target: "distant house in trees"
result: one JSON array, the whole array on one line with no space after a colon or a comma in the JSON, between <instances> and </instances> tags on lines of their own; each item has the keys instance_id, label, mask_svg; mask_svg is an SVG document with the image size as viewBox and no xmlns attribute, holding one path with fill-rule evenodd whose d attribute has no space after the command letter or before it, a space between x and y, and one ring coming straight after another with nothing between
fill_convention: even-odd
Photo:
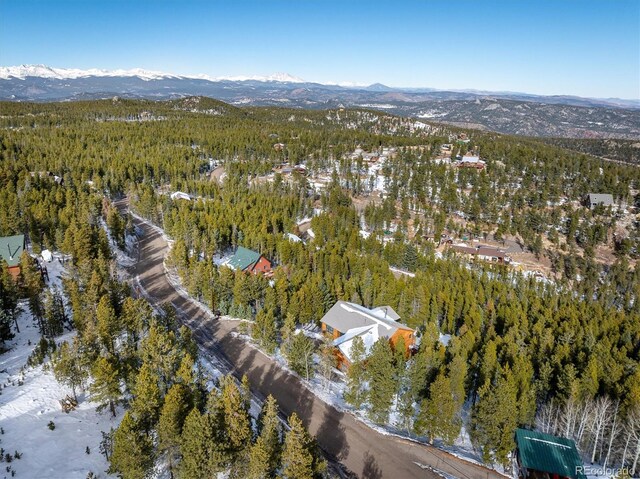
<instances>
[{"instance_id":1,"label":"distant house in trees","mask_svg":"<svg viewBox=\"0 0 640 479\"><path fill-rule=\"evenodd\" d=\"M306 176L308 171L304 165L297 165L291 166L285 163L273 168L272 170L274 173L278 173L282 175L292 175L294 172Z\"/></svg>"},{"instance_id":2,"label":"distant house in trees","mask_svg":"<svg viewBox=\"0 0 640 479\"><path fill-rule=\"evenodd\" d=\"M517 428L516 432L518 476L523 479L586 479L582 463L574 441L566 438L559 437L544 433Z\"/></svg>"},{"instance_id":3,"label":"distant house in trees","mask_svg":"<svg viewBox=\"0 0 640 479\"><path fill-rule=\"evenodd\" d=\"M389 306L383 306L371 309L352 303L339 300L324 316L321 320L322 331L334 340L333 345L336 349L336 355L339 368L343 369L351 363L351 348L354 339L358 336L362 338L367 353L376 341L381 338L387 338L394 349L402 336L405 346L405 351L407 355L415 342L414 330L399 322L400 316Z\"/></svg>"},{"instance_id":4,"label":"distant house in trees","mask_svg":"<svg viewBox=\"0 0 640 479\"><path fill-rule=\"evenodd\" d=\"M466 257L469 259L477 259L482 261L495 262L501 264L510 263L511 259L504 250L492 246L482 245L469 246L462 244L453 245L453 244L449 247L455 253Z\"/></svg>"},{"instance_id":5,"label":"distant house in trees","mask_svg":"<svg viewBox=\"0 0 640 479\"><path fill-rule=\"evenodd\" d=\"M8 264L9 272L16 280L20 273L20 258L25 248L25 235L13 235L15 236L0 237L0 258Z\"/></svg>"},{"instance_id":6,"label":"distant house in trees","mask_svg":"<svg viewBox=\"0 0 640 479\"><path fill-rule=\"evenodd\" d=\"M50 179L56 183L62 186L64 183L64 179L61 177L53 174L52 172L48 171L41 171L37 172L30 172L31 176L34 177L38 176L39 178L44 179Z\"/></svg>"},{"instance_id":7,"label":"distant house in trees","mask_svg":"<svg viewBox=\"0 0 640 479\"><path fill-rule=\"evenodd\" d=\"M176 200L185 200L189 201L192 199L190 195L184 192L178 191L176 191L170 195L171 199L175 201Z\"/></svg>"},{"instance_id":8,"label":"distant house in trees","mask_svg":"<svg viewBox=\"0 0 640 479\"><path fill-rule=\"evenodd\" d=\"M606 207L615 205L614 204L613 196L610 194L601 194L589 193L586 198L586 205L591 209L598 205L602 205Z\"/></svg>"},{"instance_id":9,"label":"distant house in trees","mask_svg":"<svg viewBox=\"0 0 640 479\"><path fill-rule=\"evenodd\" d=\"M255 274L270 274L272 271L272 266L271 262L259 253L240 246L239 246L234 254L225 264L232 269Z\"/></svg>"},{"instance_id":10,"label":"distant house in trees","mask_svg":"<svg viewBox=\"0 0 640 479\"><path fill-rule=\"evenodd\" d=\"M474 168L479 170L483 170L486 166L486 162L482 160L477 156L465 155L458 161L457 166L460 168Z\"/></svg>"},{"instance_id":11,"label":"distant house in trees","mask_svg":"<svg viewBox=\"0 0 640 479\"><path fill-rule=\"evenodd\" d=\"M466 144L467 144L471 141L470 140L465 133L461 133L457 136L456 143L457 143L461 145Z\"/></svg>"}]
</instances>

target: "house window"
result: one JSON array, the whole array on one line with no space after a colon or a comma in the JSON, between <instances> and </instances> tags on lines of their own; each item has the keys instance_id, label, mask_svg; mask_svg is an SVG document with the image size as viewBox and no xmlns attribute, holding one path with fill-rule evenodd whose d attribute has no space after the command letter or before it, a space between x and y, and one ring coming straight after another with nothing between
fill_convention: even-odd
<instances>
[{"instance_id":1,"label":"house window","mask_svg":"<svg viewBox=\"0 0 640 479\"><path fill-rule=\"evenodd\" d=\"M326 332L332 335L333 335L334 330L335 329L328 325L326 325Z\"/></svg>"}]
</instances>

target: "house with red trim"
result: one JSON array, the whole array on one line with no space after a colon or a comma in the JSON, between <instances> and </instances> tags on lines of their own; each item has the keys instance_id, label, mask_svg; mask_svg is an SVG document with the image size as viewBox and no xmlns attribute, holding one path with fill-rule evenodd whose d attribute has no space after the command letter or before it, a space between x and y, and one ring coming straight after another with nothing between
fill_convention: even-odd
<instances>
[{"instance_id":1,"label":"house with red trim","mask_svg":"<svg viewBox=\"0 0 640 479\"><path fill-rule=\"evenodd\" d=\"M239 246L234 254L225 264L232 269L254 274L271 274L272 270L272 263L260 253L248 249L241 246Z\"/></svg>"},{"instance_id":2,"label":"house with red trim","mask_svg":"<svg viewBox=\"0 0 640 479\"><path fill-rule=\"evenodd\" d=\"M356 337L362 337L367 355L372 347L380 338L386 338L395 350L401 337L404 341L405 354L408 356L415 342L415 330L399 322L400 316L389 306L383 306L372 309L353 303L343 301L339 301L321 318L321 326L324 333L333 339L333 345L336 349L337 366L341 369L346 369L351 363L351 347Z\"/></svg>"},{"instance_id":3,"label":"house with red trim","mask_svg":"<svg viewBox=\"0 0 640 479\"><path fill-rule=\"evenodd\" d=\"M3 260L7 263L9 272L16 281L19 276L21 271L20 266L20 258L25 248L25 235L12 235L14 236L0 237L0 259Z\"/></svg>"}]
</instances>

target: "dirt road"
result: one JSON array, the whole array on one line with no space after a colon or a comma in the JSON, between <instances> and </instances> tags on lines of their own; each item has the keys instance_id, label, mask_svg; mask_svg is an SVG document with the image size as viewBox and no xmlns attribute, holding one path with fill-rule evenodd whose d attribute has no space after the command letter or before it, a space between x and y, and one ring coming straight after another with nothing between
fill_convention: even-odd
<instances>
[{"instance_id":1,"label":"dirt road","mask_svg":"<svg viewBox=\"0 0 640 479\"><path fill-rule=\"evenodd\" d=\"M272 393L286 417L294 411L300 416L311 433L316 436L321 447L327 455L337 460L358 477L369 479L440 478L437 474L423 466L430 466L455 477L466 479L505 479L505 477L490 469L465 461L438 449L378 433L350 415L339 411L323 402L307 389L295 375L281 369L275 362L247 343L231 334L238 323L231 321L218 321L203 312L193 301L178 294L166 277L163 262L168 247L161 235L149 225L135 221L145 232L139 243L139 260L131 270L132 275L137 278L151 300L159 305L168 302L175 306L183 322L193 329L196 341L207 351L217 356L230 365L233 373L238 376L247 375L253 392L262 398Z\"/></svg>"}]
</instances>

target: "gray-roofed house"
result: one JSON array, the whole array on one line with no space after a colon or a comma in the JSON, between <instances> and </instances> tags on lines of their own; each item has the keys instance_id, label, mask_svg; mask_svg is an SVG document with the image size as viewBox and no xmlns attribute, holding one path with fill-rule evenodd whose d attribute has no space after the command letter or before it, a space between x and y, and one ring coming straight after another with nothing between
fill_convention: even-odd
<instances>
[{"instance_id":1,"label":"gray-roofed house","mask_svg":"<svg viewBox=\"0 0 640 479\"><path fill-rule=\"evenodd\" d=\"M238 270L255 274L259 273L266 274L271 273L272 267L271 262L259 253L240 246L239 246L234 254L226 263L227 266L235 270Z\"/></svg>"},{"instance_id":2,"label":"gray-roofed house","mask_svg":"<svg viewBox=\"0 0 640 479\"><path fill-rule=\"evenodd\" d=\"M333 345L336 349L337 366L343 369L349 365L351 361L350 351L353 340L358 336L362 338L365 345L365 351L368 352L375 342L381 338L386 338L391 344L395 348L401 337L404 341L405 354L408 354L415 341L414 330L398 321L401 317L389 306L382 306L372 309L352 303L339 300L321 319L322 331L334 340Z\"/></svg>"},{"instance_id":3,"label":"gray-roofed house","mask_svg":"<svg viewBox=\"0 0 640 479\"><path fill-rule=\"evenodd\" d=\"M598 205L602 205L606 207L615 205L612 194L601 194L591 193L587 195L586 201L587 205L591 210Z\"/></svg>"}]
</instances>

